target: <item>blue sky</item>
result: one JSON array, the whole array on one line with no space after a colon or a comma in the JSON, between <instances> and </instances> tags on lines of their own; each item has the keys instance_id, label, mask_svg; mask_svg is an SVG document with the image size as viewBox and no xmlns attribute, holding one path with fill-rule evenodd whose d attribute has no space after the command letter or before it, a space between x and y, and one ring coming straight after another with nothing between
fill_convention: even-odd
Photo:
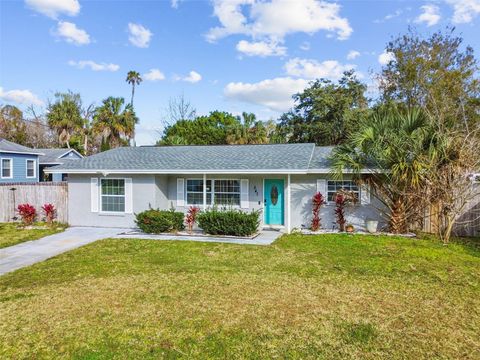
<instances>
[{"instance_id":1,"label":"blue sky","mask_svg":"<svg viewBox=\"0 0 480 360\"><path fill-rule=\"evenodd\" d=\"M129 69L139 71L145 79L136 91L135 108L140 119L137 134L137 144L152 144L159 137L156 131L161 129L169 99L182 94L195 106L199 115L217 109L239 114L243 111L253 111L262 120L275 119L292 105L291 94L301 90L313 78L326 77L336 81L343 70L354 67L375 92L371 74L379 71L382 61L388 60L389 54L383 53L385 45L392 37L405 32L410 24L420 32L428 34L453 24L468 44L479 51L479 36L480 0L392 1L321 1L313 0L269 1L245 0L215 1L130 1L24 0L26 1L0 1L0 104L13 104L24 108L33 104L40 112L56 91L70 90L81 93L84 103L99 103L108 96L121 96L129 100L131 88L124 80Z\"/></svg>"}]
</instances>

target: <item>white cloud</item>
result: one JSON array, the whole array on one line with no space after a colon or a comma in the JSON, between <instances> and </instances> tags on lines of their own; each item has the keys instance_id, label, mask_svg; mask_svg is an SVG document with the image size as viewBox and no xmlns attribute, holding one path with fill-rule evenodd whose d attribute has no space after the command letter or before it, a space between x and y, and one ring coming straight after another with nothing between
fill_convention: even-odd
<instances>
[{"instance_id":1,"label":"white cloud","mask_svg":"<svg viewBox=\"0 0 480 360\"><path fill-rule=\"evenodd\" d=\"M310 50L310 46L311 46L309 42L307 41L304 42L300 45L300 49L304 51L306 51Z\"/></svg>"},{"instance_id":2,"label":"white cloud","mask_svg":"<svg viewBox=\"0 0 480 360\"><path fill-rule=\"evenodd\" d=\"M271 56L282 56L286 54L286 47L279 46L277 42L270 41L270 42L261 41L257 42L251 42L244 40L239 41L236 46L236 50L248 56L258 56L262 57Z\"/></svg>"},{"instance_id":3,"label":"white cloud","mask_svg":"<svg viewBox=\"0 0 480 360\"><path fill-rule=\"evenodd\" d=\"M147 80L148 81L158 81L163 80L165 79L165 75L158 69L150 69L148 73L143 74L143 79Z\"/></svg>"},{"instance_id":4,"label":"white cloud","mask_svg":"<svg viewBox=\"0 0 480 360\"><path fill-rule=\"evenodd\" d=\"M176 76L175 75L174 80L179 81L184 81L188 82L193 83L199 82L202 78L202 76L197 72L193 70L191 71L190 71L188 75L183 77L181 76Z\"/></svg>"},{"instance_id":5,"label":"white cloud","mask_svg":"<svg viewBox=\"0 0 480 360\"><path fill-rule=\"evenodd\" d=\"M387 15L380 19L378 19L374 20L374 23L383 23L387 21L395 18L398 17L403 14L403 10L402 9L398 9L393 13L387 14Z\"/></svg>"},{"instance_id":6,"label":"white cloud","mask_svg":"<svg viewBox=\"0 0 480 360\"><path fill-rule=\"evenodd\" d=\"M71 66L78 67L76 68L82 69L87 68L87 67L94 71L107 71L114 72L119 70L120 66L116 64L110 63L97 63L93 61L89 60L85 60L77 61L71 60L67 63Z\"/></svg>"},{"instance_id":7,"label":"white cloud","mask_svg":"<svg viewBox=\"0 0 480 360\"><path fill-rule=\"evenodd\" d=\"M476 16L480 14L480 0L447 0L445 1L453 7L454 13L452 19L453 22L458 24L461 23L468 23L472 21Z\"/></svg>"},{"instance_id":8,"label":"white cloud","mask_svg":"<svg viewBox=\"0 0 480 360\"><path fill-rule=\"evenodd\" d=\"M344 72L355 68L355 65L349 64L342 65L337 60L330 60L319 62L315 60L295 58L288 61L284 66L287 75L309 79L324 78L334 80L341 78Z\"/></svg>"},{"instance_id":9,"label":"white cloud","mask_svg":"<svg viewBox=\"0 0 480 360\"><path fill-rule=\"evenodd\" d=\"M272 110L281 112L289 110L294 104L292 97L294 94L300 92L308 86L308 81L304 79L294 79L290 77L279 77L281 78L268 79L255 83L251 83L233 82L226 85L224 93L227 98L253 104L265 106Z\"/></svg>"},{"instance_id":10,"label":"white cloud","mask_svg":"<svg viewBox=\"0 0 480 360\"><path fill-rule=\"evenodd\" d=\"M378 62L382 65L386 65L390 63L390 61L394 60L395 58L394 54L391 52L387 52L385 49L378 57Z\"/></svg>"},{"instance_id":11,"label":"white cloud","mask_svg":"<svg viewBox=\"0 0 480 360\"><path fill-rule=\"evenodd\" d=\"M77 45L85 45L90 43L90 37L88 33L84 30L79 28L74 23L63 21L59 21L57 27L57 29L55 34L59 37L63 38L66 42L71 43Z\"/></svg>"},{"instance_id":12,"label":"white cloud","mask_svg":"<svg viewBox=\"0 0 480 360\"><path fill-rule=\"evenodd\" d=\"M0 88L0 98L5 101L9 102L13 102L18 104L33 105L37 105L41 106L44 105L44 102L38 98L38 96L34 94L29 90L21 90L17 89L6 91L5 92L1 86Z\"/></svg>"},{"instance_id":13,"label":"white cloud","mask_svg":"<svg viewBox=\"0 0 480 360\"><path fill-rule=\"evenodd\" d=\"M177 9L181 0L171 0L171 7L175 9Z\"/></svg>"},{"instance_id":14,"label":"white cloud","mask_svg":"<svg viewBox=\"0 0 480 360\"><path fill-rule=\"evenodd\" d=\"M214 0L214 15L219 19L221 26L211 28L206 36L208 41L213 42L230 35L241 34L251 37L255 42L264 41L281 43L286 35L293 33L300 32L311 34L321 30L336 34L337 38L341 40L347 39L353 31L347 19L340 16L340 5L320 0L298 0L294 1L276 0L267 1L253 0ZM249 6L249 11L243 11Z\"/></svg>"},{"instance_id":15,"label":"white cloud","mask_svg":"<svg viewBox=\"0 0 480 360\"><path fill-rule=\"evenodd\" d=\"M359 51L354 50L350 50L348 54L347 53L347 58L348 60L352 60L360 56L361 55Z\"/></svg>"},{"instance_id":16,"label":"white cloud","mask_svg":"<svg viewBox=\"0 0 480 360\"><path fill-rule=\"evenodd\" d=\"M25 0L26 5L33 10L38 12L51 18L55 19L61 14L72 16L76 16L80 11L80 5L78 0Z\"/></svg>"},{"instance_id":17,"label":"white cloud","mask_svg":"<svg viewBox=\"0 0 480 360\"><path fill-rule=\"evenodd\" d=\"M425 5L421 6L422 11L423 11L415 20L416 23L426 23L427 26L432 26L436 24L440 21L441 17L440 14L440 10L438 6L430 4Z\"/></svg>"},{"instance_id":18,"label":"white cloud","mask_svg":"<svg viewBox=\"0 0 480 360\"><path fill-rule=\"evenodd\" d=\"M129 40L131 44L137 47L144 48L148 48L151 38L153 34L150 30L139 24L130 23L128 24L129 36Z\"/></svg>"}]
</instances>

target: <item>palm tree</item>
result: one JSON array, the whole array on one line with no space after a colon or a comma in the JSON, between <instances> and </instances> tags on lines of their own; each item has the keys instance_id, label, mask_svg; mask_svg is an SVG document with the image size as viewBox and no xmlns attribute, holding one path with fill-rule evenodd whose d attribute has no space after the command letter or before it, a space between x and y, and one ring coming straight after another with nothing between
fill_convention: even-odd
<instances>
[{"instance_id":1,"label":"palm tree","mask_svg":"<svg viewBox=\"0 0 480 360\"><path fill-rule=\"evenodd\" d=\"M94 116L92 126L93 133L102 137L102 143L111 148L128 145L130 139L134 138L135 130L135 126L138 122L138 120L131 104L127 104L124 108L125 99L121 98L109 97L103 101L101 106L97 107L94 112Z\"/></svg>"},{"instance_id":2,"label":"palm tree","mask_svg":"<svg viewBox=\"0 0 480 360\"><path fill-rule=\"evenodd\" d=\"M83 129L85 124L85 120L82 115L82 104L80 96L81 95L70 92L65 93L55 93L56 102L50 103L47 108L47 122L49 127L56 133L61 144L66 144L69 149L70 147L70 139L74 133Z\"/></svg>"},{"instance_id":3,"label":"palm tree","mask_svg":"<svg viewBox=\"0 0 480 360\"><path fill-rule=\"evenodd\" d=\"M379 110L367 119L361 122L357 131L349 135L345 144L339 145L334 149L332 157L334 175L341 177L345 169L351 169L355 178L361 182L367 182L373 187L378 198L389 211L389 230L396 233L409 231L409 226L420 220L419 215L428 198L428 171L434 171L433 165L438 156L441 146L425 114L416 108L403 111L394 109ZM367 176L361 174L364 169L375 169Z\"/></svg>"},{"instance_id":4,"label":"palm tree","mask_svg":"<svg viewBox=\"0 0 480 360\"><path fill-rule=\"evenodd\" d=\"M227 143L232 144L262 144L268 142L266 126L260 121L256 121L256 117L254 113L243 112L241 117L237 115L237 124L229 128L227 138Z\"/></svg>"},{"instance_id":5,"label":"palm tree","mask_svg":"<svg viewBox=\"0 0 480 360\"><path fill-rule=\"evenodd\" d=\"M133 108L133 101L135 90L135 86L140 84L142 81L142 79L140 75L137 71L129 71L127 74L126 82L132 85L131 103L130 101L130 103Z\"/></svg>"}]
</instances>

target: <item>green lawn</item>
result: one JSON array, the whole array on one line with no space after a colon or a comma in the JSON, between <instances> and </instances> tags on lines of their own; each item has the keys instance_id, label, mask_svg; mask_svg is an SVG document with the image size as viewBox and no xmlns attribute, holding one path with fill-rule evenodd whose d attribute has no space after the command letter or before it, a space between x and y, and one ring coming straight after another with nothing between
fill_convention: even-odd
<instances>
[{"instance_id":1,"label":"green lawn","mask_svg":"<svg viewBox=\"0 0 480 360\"><path fill-rule=\"evenodd\" d=\"M57 227L50 229L22 229L18 223L0 223L0 248L2 248L18 244L27 241L38 239L64 230L64 226ZM45 223L39 223L35 226L43 226Z\"/></svg>"},{"instance_id":2,"label":"green lawn","mask_svg":"<svg viewBox=\"0 0 480 360\"><path fill-rule=\"evenodd\" d=\"M142 240L103 240L24 269L0 277L0 358L148 359L167 358L193 358L252 359L275 358L309 359L326 358L349 359L385 359L480 358L480 249L473 244L452 244L446 247L435 241L385 237L336 235L314 236L286 235L269 247L189 242L169 242Z\"/></svg>"}]
</instances>

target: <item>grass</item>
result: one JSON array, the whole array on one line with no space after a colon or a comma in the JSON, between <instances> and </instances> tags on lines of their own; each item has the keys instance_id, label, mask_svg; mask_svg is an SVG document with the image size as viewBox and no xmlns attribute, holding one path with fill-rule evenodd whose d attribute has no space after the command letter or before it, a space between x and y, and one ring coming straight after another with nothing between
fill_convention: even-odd
<instances>
[{"instance_id":1,"label":"grass","mask_svg":"<svg viewBox=\"0 0 480 360\"><path fill-rule=\"evenodd\" d=\"M205 243L110 239L97 242L24 269L0 277L0 358L147 359L205 358L238 359L288 358L295 359L381 359L480 358L480 249L473 244L451 244L445 247L437 241L386 237L335 235L312 236L288 235L268 247Z\"/></svg>"},{"instance_id":2,"label":"grass","mask_svg":"<svg viewBox=\"0 0 480 360\"><path fill-rule=\"evenodd\" d=\"M0 248L3 248L21 243L26 241L35 240L43 237L49 235L57 233L64 230L65 226L63 225L59 225L53 228L41 229L22 229L19 223L0 223ZM33 226L44 226L46 223L37 223Z\"/></svg>"}]
</instances>

